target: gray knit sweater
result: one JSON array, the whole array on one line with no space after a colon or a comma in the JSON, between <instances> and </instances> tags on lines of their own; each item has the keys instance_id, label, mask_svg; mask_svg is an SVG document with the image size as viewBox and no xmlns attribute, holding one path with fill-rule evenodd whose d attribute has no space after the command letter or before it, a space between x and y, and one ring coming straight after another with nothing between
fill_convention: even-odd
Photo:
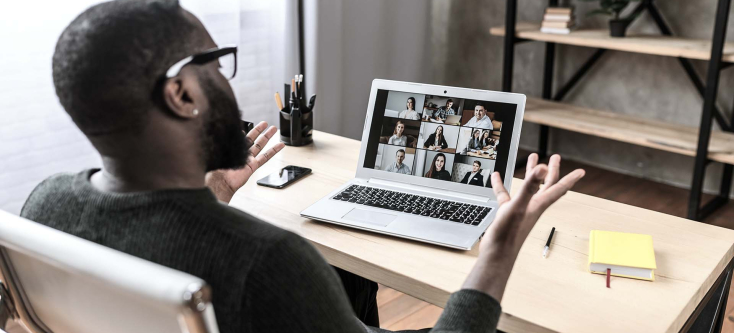
<instances>
[{"instance_id":1,"label":"gray knit sweater","mask_svg":"<svg viewBox=\"0 0 734 333\"><path fill-rule=\"evenodd\" d=\"M354 315L338 276L314 248L302 238L221 203L209 189L173 190L119 194L98 191L89 183L90 176L98 170L86 170L75 175L69 174L56 175L44 181L32 192L20 213L23 217L138 257L200 277L211 285L218 324L222 333L249 332L386 332L382 330L363 326ZM452 294L444 311L432 332L495 332L501 311L499 303L489 295L473 290L463 290Z\"/></svg>"}]
</instances>

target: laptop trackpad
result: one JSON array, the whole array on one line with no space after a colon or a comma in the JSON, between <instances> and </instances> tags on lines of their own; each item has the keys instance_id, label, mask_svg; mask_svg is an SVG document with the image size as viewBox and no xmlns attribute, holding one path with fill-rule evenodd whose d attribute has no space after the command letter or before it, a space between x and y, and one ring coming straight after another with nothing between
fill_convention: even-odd
<instances>
[{"instance_id":1,"label":"laptop trackpad","mask_svg":"<svg viewBox=\"0 0 734 333\"><path fill-rule=\"evenodd\" d=\"M366 223L378 226L385 227L391 223L398 215L389 214L355 208L342 217L346 220L363 223Z\"/></svg>"}]
</instances>

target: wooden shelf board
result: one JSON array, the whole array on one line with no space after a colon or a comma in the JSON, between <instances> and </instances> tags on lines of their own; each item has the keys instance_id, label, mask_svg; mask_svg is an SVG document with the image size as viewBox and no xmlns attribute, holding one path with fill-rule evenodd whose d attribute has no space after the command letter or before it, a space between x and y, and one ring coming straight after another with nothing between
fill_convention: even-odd
<instances>
[{"instance_id":1,"label":"wooden shelf board","mask_svg":"<svg viewBox=\"0 0 734 333\"><path fill-rule=\"evenodd\" d=\"M629 34L623 38L610 38L608 30L601 30L580 29L572 31L567 35L542 33L539 24L519 22L516 27L516 37L525 39L563 44L647 54L705 60L709 60L711 49L711 41L706 39L695 39L647 34ZM734 43L726 42L721 61L728 62L734 62ZM505 27L494 27L490 29L490 35L505 36Z\"/></svg>"},{"instance_id":2,"label":"wooden shelf board","mask_svg":"<svg viewBox=\"0 0 734 333\"><path fill-rule=\"evenodd\" d=\"M601 111L533 98L528 98L525 111L524 120L529 122L614 140L689 156L695 156L698 139L698 128L674 124L611 112ZM734 134L713 130L709 146L709 159L716 161L729 164L734 164Z\"/></svg>"}]
</instances>

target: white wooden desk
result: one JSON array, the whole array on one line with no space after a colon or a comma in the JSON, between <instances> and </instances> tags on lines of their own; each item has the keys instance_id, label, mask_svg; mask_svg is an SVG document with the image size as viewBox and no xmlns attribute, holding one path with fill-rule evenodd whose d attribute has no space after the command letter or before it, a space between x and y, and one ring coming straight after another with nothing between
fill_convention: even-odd
<instances>
[{"instance_id":1,"label":"white wooden desk","mask_svg":"<svg viewBox=\"0 0 734 333\"><path fill-rule=\"evenodd\" d=\"M721 319L724 311L696 311L698 304L713 304L713 309L721 305L717 300L728 295L727 276L734 253L734 231L576 193L571 192L550 208L535 226L522 248L509 280L502 302L503 311L499 329L510 332L676 332L690 329L696 317L709 326L711 322L706 316ZM232 199L231 204L280 227L293 231L310 240L331 264L337 266L438 306L444 306L450 294L459 289L476 260L477 252L453 250L318 222L300 217L298 213L353 177L357 166L360 142L320 132L314 132L314 144L303 147L287 147L257 171L251 180ZM650 234L653 238L657 262L656 281L652 282L612 277L610 290L605 287L605 277L587 272L588 235L594 229ZM283 190L257 186L254 181L290 164L313 169L313 174ZM548 257L543 259L541 253L552 227L557 227ZM513 190L523 181L515 179ZM712 286L716 286L723 291L717 294Z\"/></svg>"}]
</instances>

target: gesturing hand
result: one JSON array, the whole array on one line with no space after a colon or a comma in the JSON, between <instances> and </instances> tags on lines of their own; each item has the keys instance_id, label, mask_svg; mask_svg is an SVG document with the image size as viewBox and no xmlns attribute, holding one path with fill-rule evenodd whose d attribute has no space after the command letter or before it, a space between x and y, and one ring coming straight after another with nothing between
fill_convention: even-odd
<instances>
[{"instance_id":1,"label":"gesturing hand","mask_svg":"<svg viewBox=\"0 0 734 333\"><path fill-rule=\"evenodd\" d=\"M499 205L499 209L493 222L486 231L480 245L480 254L475 267L467 278L463 288L482 290L500 301L508 278L521 247L534 225L545 210L570 190L576 182L585 175L585 171L581 169L575 170L559 180L559 172L561 159L560 155L554 155L550 158L549 165L537 165L538 159L537 154L531 154L528 159L525 180L518 193L512 198L503 185L501 178L497 172L492 174L491 180Z\"/></svg>"},{"instance_id":2,"label":"gesturing hand","mask_svg":"<svg viewBox=\"0 0 734 333\"><path fill-rule=\"evenodd\" d=\"M585 175L585 171L581 169L575 170L559 180L559 173L561 158L558 154L551 156L548 166L542 164L538 165L538 154L531 154L528 159L525 180L519 192L512 199L502 183L499 173L495 172L491 177L491 182L499 204L499 209L494 221L487 230L481 245L481 250L488 250L497 246L510 247L518 252L525 239L541 215L546 209L569 191L579 179Z\"/></svg>"},{"instance_id":3,"label":"gesturing hand","mask_svg":"<svg viewBox=\"0 0 734 333\"><path fill-rule=\"evenodd\" d=\"M212 190L219 200L228 203L236 191L246 183L255 171L286 146L282 143L278 143L270 149L262 151L277 130L274 126L268 127L267 123L263 121L258 124L247 134L247 138L253 143L249 150L249 156L245 165L242 169L222 170L218 170L209 172L206 177L206 184Z\"/></svg>"}]
</instances>

